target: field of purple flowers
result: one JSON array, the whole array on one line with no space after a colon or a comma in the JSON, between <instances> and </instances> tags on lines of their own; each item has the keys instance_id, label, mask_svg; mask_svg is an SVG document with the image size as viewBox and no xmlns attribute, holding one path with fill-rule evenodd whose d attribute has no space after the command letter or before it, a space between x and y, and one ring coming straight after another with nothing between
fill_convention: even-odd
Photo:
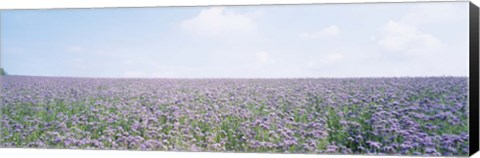
<instances>
[{"instance_id":1,"label":"field of purple flowers","mask_svg":"<svg viewBox=\"0 0 480 158\"><path fill-rule=\"evenodd\" d=\"M416 155L468 155L468 77L392 78L310 79L101 79L7 76L1 78L2 86L0 96L2 100L1 111L0 146L7 147L106 149L194 151L253 152L306 153Z\"/></svg>"}]
</instances>

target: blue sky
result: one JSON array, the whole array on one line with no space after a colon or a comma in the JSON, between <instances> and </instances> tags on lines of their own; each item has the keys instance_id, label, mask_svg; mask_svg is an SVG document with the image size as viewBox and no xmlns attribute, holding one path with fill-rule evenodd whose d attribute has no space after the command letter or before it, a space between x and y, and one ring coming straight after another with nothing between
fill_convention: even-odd
<instances>
[{"instance_id":1,"label":"blue sky","mask_svg":"<svg viewBox=\"0 0 480 158\"><path fill-rule=\"evenodd\" d=\"M1 12L1 39L2 65L8 73L19 75L51 76L102 77L195 78L260 78L325 77L381 77L404 76L468 76L468 2L439 2L433 3L336 4L307 5L200 7L127 8L107 9L31 10L13 10Z\"/></svg>"}]
</instances>

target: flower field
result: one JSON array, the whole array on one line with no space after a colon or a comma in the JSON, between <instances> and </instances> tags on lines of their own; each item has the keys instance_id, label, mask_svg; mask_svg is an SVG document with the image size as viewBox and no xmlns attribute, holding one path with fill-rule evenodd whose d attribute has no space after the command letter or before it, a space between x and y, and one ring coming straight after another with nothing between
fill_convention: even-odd
<instances>
[{"instance_id":1,"label":"flower field","mask_svg":"<svg viewBox=\"0 0 480 158\"><path fill-rule=\"evenodd\" d=\"M241 152L340 154L427 155L435 156L468 155L468 77L357 78L285 79L117 79L5 76L1 78L2 85L0 96L2 100L1 111L0 146L5 147L139 150Z\"/></svg>"}]
</instances>

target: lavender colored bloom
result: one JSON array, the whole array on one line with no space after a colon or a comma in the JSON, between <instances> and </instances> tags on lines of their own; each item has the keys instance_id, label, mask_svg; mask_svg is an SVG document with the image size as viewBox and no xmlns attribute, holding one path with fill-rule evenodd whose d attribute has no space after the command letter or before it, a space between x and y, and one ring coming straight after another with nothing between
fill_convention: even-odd
<instances>
[{"instance_id":1,"label":"lavender colored bloom","mask_svg":"<svg viewBox=\"0 0 480 158\"><path fill-rule=\"evenodd\" d=\"M367 144L371 147L376 149L380 149L381 145L382 147L381 143L373 141L367 141Z\"/></svg>"},{"instance_id":2,"label":"lavender colored bloom","mask_svg":"<svg viewBox=\"0 0 480 158\"><path fill-rule=\"evenodd\" d=\"M218 151L316 153L420 155L464 156L468 154L468 123L463 119L468 118L468 77L384 78L324 79L199 79L192 80L172 79L93 79L49 77L2 76L3 87L0 96L3 100L1 120L2 128L7 134L0 139L0 144L9 147L54 147L59 146L67 148L96 149L195 151ZM15 109L26 109L21 112Z\"/></svg>"},{"instance_id":3,"label":"lavender colored bloom","mask_svg":"<svg viewBox=\"0 0 480 158\"><path fill-rule=\"evenodd\" d=\"M331 145L327 146L327 148L326 152L330 153L334 153L337 152L338 148L338 147L334 145Z\"/></svg>"}]
</instances>

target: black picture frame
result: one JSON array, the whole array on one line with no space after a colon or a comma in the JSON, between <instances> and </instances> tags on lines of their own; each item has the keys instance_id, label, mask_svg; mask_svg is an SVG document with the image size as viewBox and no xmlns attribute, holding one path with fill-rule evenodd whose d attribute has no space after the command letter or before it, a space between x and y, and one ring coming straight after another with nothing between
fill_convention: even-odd
<instances>
[{"instance_id":1,"label":"black picture frame","mask_svg":"<svg viewBox=\"0 0 480 158\"><path fill-rule=\"evenodd\" d=\"M479 66L480 68L479 61L480 58L479 53L479 8L474 4L470 1L469 8L469 51L470 55L469 56L470 67L469 74L469 108L470 114L469 121L469 134L470 132L469 139L470 137L469 144L470 156L478 152L479 148L479 88L480 90L479 83Z\"/></svg>"}]
</instances>

